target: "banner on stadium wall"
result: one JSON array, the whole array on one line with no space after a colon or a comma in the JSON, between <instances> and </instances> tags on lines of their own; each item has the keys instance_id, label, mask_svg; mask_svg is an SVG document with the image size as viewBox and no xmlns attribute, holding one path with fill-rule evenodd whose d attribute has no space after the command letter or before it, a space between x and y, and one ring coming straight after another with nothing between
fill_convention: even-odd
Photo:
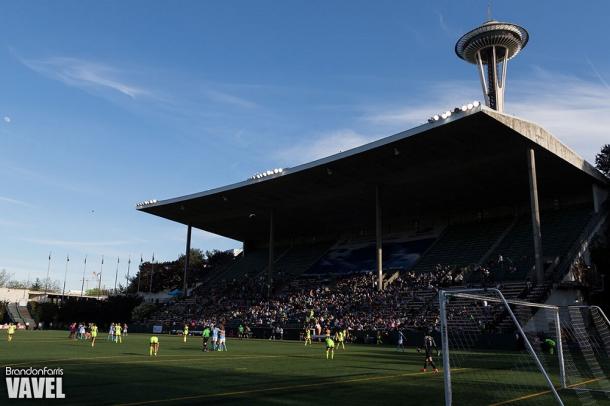
<instances>
[{"instance_id":1,"label":"banner on stadium wall","mask_svg":"<svg viewBox=\"0 0 610 406\"><path fill-rule=\"evenodd\" d=\"M162 326L158 325L154 325L153 327L153 331L152 332L156 334L158 334L162 333Z\"/></svg>"}]
</instances>

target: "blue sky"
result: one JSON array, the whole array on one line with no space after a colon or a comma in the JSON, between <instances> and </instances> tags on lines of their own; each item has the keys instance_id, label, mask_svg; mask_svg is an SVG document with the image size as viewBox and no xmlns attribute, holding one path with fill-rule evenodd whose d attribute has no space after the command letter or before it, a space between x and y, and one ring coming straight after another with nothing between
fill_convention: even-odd
<instances>
[{"instance_id":1,"label":"blue sky","mask_svg":"<svg viewBox=\"0 0 610 406\"><path fill-rule=\"evenodd\" d=\"M101 255L105 255L104 285L113 285L117 256L121 259L119 275L125 275L127 257L136 258L175 259L184 249L185 227L134 210L139 200L171 198L242 180L268 168L290 166L333 153L421 124L431 115L475 99L482 100L475 68L458 59L452 51L458 36L486 20L487 1L336 1L114 1L4 2L0 22L0 267L22 280L46 276L48 252L52 252L51 277L63 280L66 254L70 255L68 288L80 289L84 256L89 255L87 277L100 268ZM494 1L492 17L524 25L530 32L530 44L508 67L506 111L540 123L591 162L601 145L610 141L610 59L608 52L610 2L600 0L584 2L522 1ZM204 249L239 247L239 243L198 231L193 235L193 246Z\"/></svg>"}]
</instances>

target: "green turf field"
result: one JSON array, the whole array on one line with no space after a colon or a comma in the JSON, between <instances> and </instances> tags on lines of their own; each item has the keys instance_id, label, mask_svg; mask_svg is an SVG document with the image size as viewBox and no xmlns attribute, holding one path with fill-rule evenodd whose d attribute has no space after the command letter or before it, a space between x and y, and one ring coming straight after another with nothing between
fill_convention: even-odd
<instances>
[{"instance_id":1,"label":"green turf field","mask_svg":"<svg viewBox=\"0 0 610 406\"><path fill-rule=\"evenodd\" d=\"M322 343L305 348L302 343L292 341L228 340L229 351L204 353L200 349L200 338L190 337L185 345L181 337L161 335L159 357L148 356L148 335L130 334L122 344L109 343L102 332L94 349L88 342L68 340L66 332L30 332L18 331L13 342L7 344L5 332L0 332L0 365L15 367L36 367L63 368L66 399L52 401L57 404L107 405L226 404L261 405L277 404L296 405L326 404L371 405L443 405L443 373L419 372L424 357L412 348L401 354L389 346L348 345L346 350L336 350L335 360L326 360ZM540 392L540 386L534 383L539 377L531 375L532 387L519 391L497 394L497 385L511 379L510 371L502 370L502 357L511 357L506 354L485 354L498 360L498 370L493 372L498 382L476 382L482 375L476 373L476 361L471 368L454 371L455 404L472 405L486 405ZM527 399L506 404L555 404L547 393ZM28 404L27 400L7 400L7 389L4 383L0 390L0 404ZM575 397L567 397L567 404L580 404Z\"/></svg>"}]
</instances>

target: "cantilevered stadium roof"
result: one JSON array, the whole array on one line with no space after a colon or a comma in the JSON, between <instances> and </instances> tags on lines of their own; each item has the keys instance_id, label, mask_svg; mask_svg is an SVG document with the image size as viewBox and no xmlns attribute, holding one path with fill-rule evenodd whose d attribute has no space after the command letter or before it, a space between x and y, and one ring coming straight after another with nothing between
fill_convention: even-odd
<instances>
[{"instance_id":1,"label":"cantilevered stadium roof","mask_svg":"<svg viewBox=\"0 0 610 406\"><path fill-rule=\"evenodd\" d=\"M589 194L593 183L607 185L607 180L593 167L552 135L536 124L483 107L479 107L408 130L353 149L260 178L248 180L199 193L138 205L138 210L240 241L264 240L268 234L270 213L273 209L277 239L343 231L351 227L368 228L373 226L375 217L375 189L378 184L381 190L384 221L396 217L413 217L432 212L452 213L465 209L520 205L529 203L526 151L530 146L535 149L540 199Z\"/></svg>"}]
</instances>

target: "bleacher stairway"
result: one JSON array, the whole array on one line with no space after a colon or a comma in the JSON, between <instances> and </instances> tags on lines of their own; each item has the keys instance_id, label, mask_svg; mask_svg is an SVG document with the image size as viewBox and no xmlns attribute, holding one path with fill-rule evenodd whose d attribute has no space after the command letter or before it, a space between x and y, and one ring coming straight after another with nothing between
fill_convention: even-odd
<instances>
[{"instance_id":1,"label":"bleacher stairway","mask_svg":"<svg viewBox=\"0 0 610 406\"><path fill-rule=\"evenodd\" d=\"M9 317L14 323L18 323L31 326L32 328L35 326L35 322L30 313L27 306L20 306L20 304L15 302L11 302L13 303L8 303L7 308Z\"/></svg>"}]
</instances>

